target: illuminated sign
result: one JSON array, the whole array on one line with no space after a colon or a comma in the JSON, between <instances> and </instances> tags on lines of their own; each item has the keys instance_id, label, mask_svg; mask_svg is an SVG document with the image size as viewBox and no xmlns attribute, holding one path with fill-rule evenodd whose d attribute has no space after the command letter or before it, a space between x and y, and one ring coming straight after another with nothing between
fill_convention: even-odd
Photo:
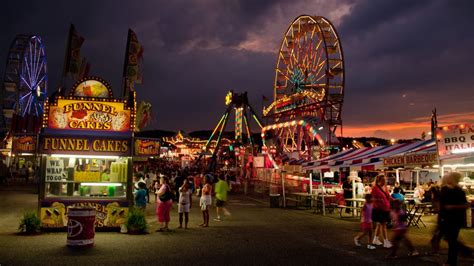
<instances>
[{"instance_id":1,"label":"illuminated sign","mask_svg":"<svg viewBox=\"0 0 474 266\"><path fill-rule=\"evenodd\" d=\"M20 136L13 136L12 147L12 151L14 154L23 153L35 153L36 151L36 136L30 135L24 135Z\"/></svg>"},{"instance_id":2,"label":"illuminated sign","mask_svg":"<svg viewBox=\"0 0 474 266\"><path fill-rule=\"evenodd\" d=\"M440 127L436 128L436 136L438 148L439 156L441 157L453 154L474 153L474 125L460 124L461 125L456 125Z\"/></svg>"},{"instance_id":3,"label":"illuminated sign","mask_svg":"<svg viewBox=\"0 0 474 266\"><path fill-rule=\"evenodd\" d=\"M232 103L233 96L233 92L231 91L229 91L226 96L225 99L225 104L228 105Z\"/></svg>"},{"instance_id":4,"label":"illuminated sign","mask_svg":"<svg viewBox=\"0 0 474 266\"><path fill-rule=\"evenodd\" d=\"M427 153L415 153L403 155L384 158L384 166L412 166L429 165L433 165L437 163L437 156L436 152L429 152Z\"/></svg>"},{"instance_id":5,"label":"illuminated sign","mask_svg":"<svg viewBox=\"0 0 474 266\"><path fill-rule=\"evenodd\" d=\"M110 86L103 80L99 78L95 77L89 77L84 80L81 80L79 83L75 84L74 88L71 92L72 96L80 97L103 98L112 98L112 92Z\"/></svg>"},{"instance_id":6,"label":"illuminated sign","mask_svg":"<svg viewBox=\"0 0 474 266\"><path fill-rule=\"evenodd\" d=\"M90 130L111 131L120 132L129 131L131 124L130 120L131 112L125 108L125 103L118 101L102 101L88 100L66 99L57 99L57 106L51 105L49 107L48 128L71 130Z\"/></svg>"},{"instance_id":7,"label":"illuminated sign","mask_svg":"<svg viewBox=\"0 0 474 266\"><path fill-rule=\"evenodd\" d=\"M89 137L68 137L46 136L41 136L39 149L40 153L47 154L87 154L127 156L130 156L130 139L97 138Z\"/></svg>"},{"instance_id":8,"label":"illuminated sign","mask_svg":"<svg viewBox=\"0 0 474 266\"><path fill-rule=\"evenodd\" d=\"M140 139L136 138L134 144L134 155L137 156L159 156L160 152L160 141L157 139Z\"/></svg>"}]
</instances>

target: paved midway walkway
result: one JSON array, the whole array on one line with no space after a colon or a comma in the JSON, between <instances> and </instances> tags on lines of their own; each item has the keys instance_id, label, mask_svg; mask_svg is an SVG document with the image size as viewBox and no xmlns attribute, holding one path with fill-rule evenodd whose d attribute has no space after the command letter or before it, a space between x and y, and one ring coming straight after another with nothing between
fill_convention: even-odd
<instances>
[{"instance_id":1,"label":"paved midway walkway","mask_svg":"<svg viewBox=\"0 0 474 266\"><path fill-rule=\"evenodd\" d=\"M267 202L242 196L230 195L229 209L232 213L231 217L219 222L211 220L215 217L215 208L211 212L210 228L198 228L201 221L200 210L194 206L191 211L190 230L177 229L178 219L176 205L172 211L171 233L155 233L158 227L154 213L154 204L148 205L147 214L151 233L146 235L129 235L112 232L96 232L95 247L87 250L72 250L66 247L66 232L45 233L35 236L20 236L15 234L20 216L25 209L35 209L37 205L37 194L25 191L9 191L0 189L0 265L55 265L59 264L82 265L152 264L169 265L207 265L211 264L232 265L438 265L446 259L447 248L444 243L441 257L425 256L410 258L406 256L407 251L405 247L399 251L400 258L396 260L384 260L388 251L382 248L372 251L354 246L353 238L357 232L359 224L355 219L340 219L336 215L324 217L306 210L278 209L269 208ZM429 250L428 242L433 228L411 229L410 235L417 248L422 252ZM462 239L474 247L474 230L462 230ZM460 258L460 265L474 265L474 260L470 258Z\"/></svg>"}]
</instances>

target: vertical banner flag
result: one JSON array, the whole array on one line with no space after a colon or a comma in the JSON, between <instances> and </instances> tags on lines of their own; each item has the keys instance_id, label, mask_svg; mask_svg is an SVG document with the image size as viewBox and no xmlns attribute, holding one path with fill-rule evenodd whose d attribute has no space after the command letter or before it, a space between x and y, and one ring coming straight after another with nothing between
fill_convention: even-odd
<instances>
[{"instance_id":1,"label":"vertical banner flag","mask_svg":"<svg viewBox=\"0 0 474 266\"><path fill-rule=\"evenodd\" d=\"M68 40L67 45L65 62L63 72L63 78L70 74L74 77L78 76L81 70L81 66L85 60L81 57L80 52L81 47L84 41L84 38L78 34L73 24L71 24L70 27Z\"/></svg>"},{"instance_id":2,"label":"vertical banner flag","mask_svg":"<svg viewBox=\"0 0 474 266\"><path fill-rule=\"evenodd\" d=\"M128 34L126 50L124 69L123 75L125 79L125 86L124 95L127 95L127 91L128 91L132 88L134 83L138 84L142 84L141 62L143 59L143 48L139 42L135 33L129 28Z\"/></svg>"},{"instance_id":3,"label":"vertical banner flag","mask_svg":"<svg viewBox=\"0 0 474 266\"><path fill-rule=\"evenodd\" d=\"M145 128L149 123L151 120L152 111L152 107L151 103L143 101L142 100L138 106L136 114L136 124L135 129L138 131Z\"/></svg>"}]
</instances>

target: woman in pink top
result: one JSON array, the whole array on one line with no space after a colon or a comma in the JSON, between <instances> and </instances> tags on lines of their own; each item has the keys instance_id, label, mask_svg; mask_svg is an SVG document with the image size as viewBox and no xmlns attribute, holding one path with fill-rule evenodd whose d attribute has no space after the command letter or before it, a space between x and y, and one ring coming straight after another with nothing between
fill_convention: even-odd
<instances>
[{"instance_id":1,"label":"woman in pink top","mask_svg":"<svg viewBox=\"0 0 474 266\"><path fill-rule=\"evenodd\" d=\"M372 243L376 245L382 245L386 248L390 248L393 246L388 239L387 234L387 229L386 225L390 218L390 201L391 197L385 185L386 184L385 175L377 175L376 180L371 192L373 205L372 218L373 222L376 223L376 227L374 237ZM379 236L381 233L383 238L383 243L380 241Z\"/></svg>"},{"instance_id":2,"label":"woman in pink top","mask_svg":"<svg viewBox=\"0 0 474 266\"><path fill-rule=\"evenodd\" d=\"M172 205L172 197L168 199L162 201L163 197L165 197L165 194L170 195L171 193L171 187L170 189L168 178L164 176L160 178L160 184L156 183L155 188L157 191L156 193L158 196L156 212L158 220L160 223L160 227L157 231L161 232L165 231L169 231L168 226L170 219L170 212Z\"/></svg>"}]
</instances>

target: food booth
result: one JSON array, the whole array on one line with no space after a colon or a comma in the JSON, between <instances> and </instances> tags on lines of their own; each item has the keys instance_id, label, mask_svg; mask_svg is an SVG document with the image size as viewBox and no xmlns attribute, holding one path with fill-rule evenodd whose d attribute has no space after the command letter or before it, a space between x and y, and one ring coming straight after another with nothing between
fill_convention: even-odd
<instances>
[{"instance_id":1,"label":"food booth","mask_svg":"<svg viewBox=\"0 0 474 266\"><path fill-rule=\"evenodd\" d=\"M161 145L160 144L160 140L155 138L140 138L134 137L134 141L133 162L134 168L148 167L150 159L159 158Z\"/></svg>"},{"instance_id":2,"label":"food booth","mask_svg":"<svg viewBox=\"0 0 474 266\"><path fill-rule=\"evenodd\" d=\"M132 149L133 141L135 99L122 100L114 98L111 88L106 81L96 77L88 77L76 82L68 96L55 95L46 101L42 129L39 136L38 154L41 161L41 168L39 202L39 211L42 228L64 228L67 224L67 212L70 207L88 206L96 208L96 227L118 227L125 222L129 206L133 203L132 186Z\"/></svg>"},{"instance_id":3,"label":"food booth","mask_svg":"<svg viewBox=\"0 0 474 266\"><path fill-rule=\"evenodd\" d=\"M467 213L468 220L467 222L468 226L472 226L474 223L474 124L460 124L448 126L438 127L436 130L436 135L439 158L440 173L442 176L447 173L455 171L462 174L463 178L459 184L465 192L467 196L467 200L471 203L471 211Z\"/></svg>"},{"instance_id":4,"label":"food booth","mask_svg":"<svg viewBox=\"0 0 474 266\"><path fill-rule=\"evenodd\" d=\"M11 139L12 143L11 148L11 155L9 163L12 167L10 168L14 171L13 175L16 177L24 177L20 174L26 174L29 178L33 175L35 167L39 164L37 160L36 152L37 144L37 134L13 134Z\"/></svg>"}]
</instances>

